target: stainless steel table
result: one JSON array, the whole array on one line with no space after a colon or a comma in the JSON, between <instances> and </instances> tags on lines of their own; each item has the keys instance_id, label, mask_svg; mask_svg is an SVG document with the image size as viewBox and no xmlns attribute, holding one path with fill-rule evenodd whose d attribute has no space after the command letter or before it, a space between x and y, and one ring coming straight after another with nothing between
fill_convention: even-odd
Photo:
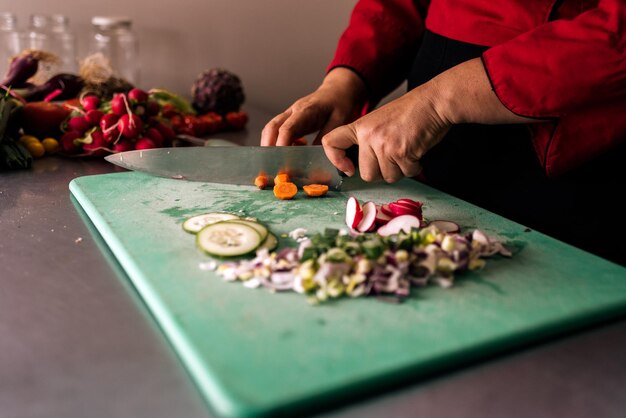
<instances>
[{"instance_id":1,"label":"stainless steel table","mask_svg":"<svg viewBox=\"0 0 626 418\"><path fill-rule=\"evenodd\" d=\"M190 418L212 416L209 407L205 404L173 351L110 253L85 222L71 200L67 184L75 177L114 171L114 167L101 160L76 160L49 157L36 161L33 170L0 174L0 418L47 417L113 417ZM386 390L378 396L357 400L344 406L330 405L319 413L324 416L377 417L626 417L626 319L621 319L482 362ZM268 114L250 108L251 121L248 131L219 136L242 143L256 143Z\"/></svg>"}]
</instances>

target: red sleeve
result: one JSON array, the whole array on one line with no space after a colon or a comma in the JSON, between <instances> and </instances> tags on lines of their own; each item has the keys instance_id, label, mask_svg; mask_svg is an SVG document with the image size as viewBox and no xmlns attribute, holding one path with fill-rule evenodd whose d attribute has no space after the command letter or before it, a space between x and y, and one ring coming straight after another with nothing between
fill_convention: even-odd
<instances>
[{"instance_id":1,"label":"red sleeve","mask_svg":"<svg viewBox=\"0 0 626 418\"><path fill-rule=\"evenodd\" d=\"M626 40L624 30L626 26L626 9L624 0L601 0L596 7L573 18L552 21L486 51L482 58L496 95L509 110L520 115L541 118L553 118L553 123L530 124L534 133L533 142L537 155L549 176L559 175L581 165L599 155L611 150L626 139Z\"/></svg>"},{"instance_id":2,"label":"red sleeve","mask_svg":"<svg viewBox=\"0 0 626 418\"><path fill-rule=\"evenodd\" d=\"M351 68L365 81L370 93L370 104L376 103L405 80L409 72L424 29L424 16L428 1L396 0L359 0L352 13L349 25L341 37L333 59L327 70L340 66Z\"/></svg>"},{"instance_id":3,"label":"red sleeve","mask_svg":"<svg viewBox=\"0 0 626 418\"><path fill-rule=\"evenodd\" d=\"M539 118L564 116L572 112L604 103L623 101L626 96L626 33L626 5L624 0L601 0L597 7L586 12L571 20L555 20L488 50L483 55L483 62L498 97L509 110L520 115Z\"/></svg>"}]
</instances>

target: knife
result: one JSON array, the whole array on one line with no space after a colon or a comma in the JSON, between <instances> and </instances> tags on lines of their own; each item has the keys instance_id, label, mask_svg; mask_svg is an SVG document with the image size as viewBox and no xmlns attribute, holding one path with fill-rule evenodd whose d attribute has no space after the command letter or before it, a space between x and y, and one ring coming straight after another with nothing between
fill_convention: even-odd
<instances>
[{"instance_id":1,"label":"knife","mask_svg":"<svg viewBox=\"0 0 626 418\"><path fill-rule=\"evenodd\" d=\"M208 147L180 147L130 151L113 154L105 157L107 161L127 169L147 173L155 176L196 181L245 185L253 185L255 178L259 175L264 174L271 178L280 172L286 172L294 183L300 187L309 184L326 184L338 191L343 181L337 170L326 157L322 146L295 146L273 147L249 146L210 146Z\"/></svg>"}]
</instances>

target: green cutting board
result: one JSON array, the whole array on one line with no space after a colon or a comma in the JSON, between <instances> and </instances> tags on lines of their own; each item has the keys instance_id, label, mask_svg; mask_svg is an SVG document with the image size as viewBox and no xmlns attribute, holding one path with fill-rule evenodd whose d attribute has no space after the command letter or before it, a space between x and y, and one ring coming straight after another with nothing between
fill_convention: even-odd
<instances>
[{"instance_id":1,"label":"green cutting board","mask_svg":"<svg viewBox=\"0 0 626 418\"><path fill-rule=\"evenodd\" d=\"M244 417L308 412L326 404L373 393L404 381L440 371L626 312L626 269L579 250L408 179L392 186L367 184L351 179L344 184L344 190L316 200L299 195L294 201L277 201L270 191L260 191L251 187L180 181L126 172L77 178L71 182L70 189L125 270L212 407L219 415ZM246 288L239 283L226 283L213 272L202 270L198 265L210 259L195 248L194 237L180 228L185 217L212 211L225 211L253 216L266 223L278 236L301 226L313 233L328 227L342 227L345 201L349 195L382 203L406 197L424 201L426 218L455 220L464 228L478 228L505 241L516 252L511 259L491 258L483 270L462 275L452 289L431 287L414 291L406 303L396 305L371 298L343 299L319 306L310 306L302 295ZM281 246L293 244L288 238L281 238Z\"/></svg>"}]
</instances>

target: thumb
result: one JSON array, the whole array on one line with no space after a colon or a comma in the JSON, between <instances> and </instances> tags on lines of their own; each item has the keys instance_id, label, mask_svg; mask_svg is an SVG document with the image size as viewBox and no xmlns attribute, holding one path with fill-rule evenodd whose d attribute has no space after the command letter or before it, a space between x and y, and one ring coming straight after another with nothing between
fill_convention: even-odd
<instances>
[{"instance_id":1,"label":"thumb","mask_svg":"<svg viewBox=\"0 0 626 418\"><path fill-rule=\"evenodd\" d=\"M355 168L353 163L346 155L346 150L353 145L358 144L358 140L353 125L349 124L337 128L328 133L322 139L322 144L327 157L334 166L339 170L343 172L348 176L352 176L355 172Z\"/></svg>"}]
</instances>

